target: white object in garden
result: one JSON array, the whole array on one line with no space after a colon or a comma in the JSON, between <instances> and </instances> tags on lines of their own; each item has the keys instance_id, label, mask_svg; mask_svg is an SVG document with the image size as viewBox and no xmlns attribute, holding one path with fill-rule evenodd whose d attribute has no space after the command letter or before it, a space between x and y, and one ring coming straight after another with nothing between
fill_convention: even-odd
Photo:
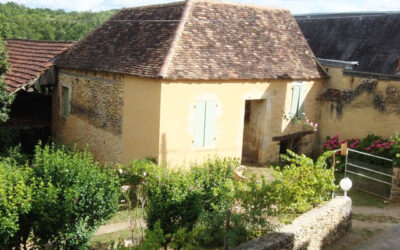
<instances>
[{"instance_id":1,"label":"white object in garden","mask_svg":"<svg viewBox=\"0 0 400 250\"><path fill-rule=\"evenodd\" d=\"M349 191L350 190L352 186L352 182L350 178L348 177L343 178L340 182L339 185L344 192L344 196L347 197L347 191Z\"/></svg>"}]
</instances>

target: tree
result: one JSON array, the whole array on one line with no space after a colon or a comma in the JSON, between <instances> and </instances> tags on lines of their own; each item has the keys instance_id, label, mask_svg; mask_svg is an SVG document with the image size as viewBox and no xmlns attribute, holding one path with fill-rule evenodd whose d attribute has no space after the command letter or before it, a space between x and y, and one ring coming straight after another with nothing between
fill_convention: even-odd
<instances>
[{"instance_id":1,"label":"tree","mask_svg":"<svg viewBox=\"0 0 400 250\"><path fill-rule=\"evenodd\" d=\"M14 99L14 95L10 94L7 89L7 86L4 80L4 77L9 68L9 65L7 61L7 52L5 48L4 42L3 42L0 37L0 122L4 122L9 118L8 114L10 110L10 107Z\"/></svg>"}]
</instances>

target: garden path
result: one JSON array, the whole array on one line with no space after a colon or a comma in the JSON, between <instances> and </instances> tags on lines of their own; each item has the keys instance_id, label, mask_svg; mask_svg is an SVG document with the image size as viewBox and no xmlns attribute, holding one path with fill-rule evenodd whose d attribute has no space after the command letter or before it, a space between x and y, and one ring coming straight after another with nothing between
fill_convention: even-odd
<instances>
[{"instance_id":1,"label":"garden path","mask_svg":"<svg viewBox=\"0 0 400 250\"><path fill-rule=\"evenodd\" d=\"M111 233L127 229L130 227L130 222L128 221L124 222L122 222L110 224L108 224L100 226L100 227L95 234L95 235L99 235Z\"/></svg>"},{"instance_id":2,"label":"garden path","mask_svg":"<svg viewBox=\"0 0 400 250\"><path fill-rule=\"evenodd\" d=\"M352 230L344 237L329 247L329 249L346 250L371 249L400 249L400 242L398 239L400 232L400 204L391 204L381 208L365 206L353 206L353 213Z\"/></svg>"}]
</instances>

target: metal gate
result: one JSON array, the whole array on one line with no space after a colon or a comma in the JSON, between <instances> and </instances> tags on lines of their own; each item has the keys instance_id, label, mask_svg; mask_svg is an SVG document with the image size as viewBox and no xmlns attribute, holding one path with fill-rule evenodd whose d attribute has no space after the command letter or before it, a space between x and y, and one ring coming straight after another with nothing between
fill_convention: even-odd
<instances>
[{"instance_id":1,"label":"metal gate","mask_svg":"<svg viewBox=\"0 0 400 250\"><path fill-rule=\"evenodd\" d=\"M345 176L348 176L352 180L354 188L367 193L386 199L390 199L392 182L393 170L393 159L386 158L363 152L351 149L347 149L345 168Z\"/></svg>"}]
</instances>

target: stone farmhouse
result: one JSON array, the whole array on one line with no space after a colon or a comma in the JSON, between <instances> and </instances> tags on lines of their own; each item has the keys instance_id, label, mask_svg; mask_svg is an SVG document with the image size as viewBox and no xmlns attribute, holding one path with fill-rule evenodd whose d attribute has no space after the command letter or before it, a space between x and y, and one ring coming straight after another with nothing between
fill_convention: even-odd
<instances>
[{"instance_id":1,"label":"stone farmhouse","mask_svg":"<svg viewBox=\"0 0 400 250\"><path fill-rule=\"evenodd\" d=\"M116 14L84 39L78 42L54 61L58 71L58 81L53 92L52 134L55 140L68 144L76 143L80 147L88 147L99 161L126 163L136 158L154 157L158 162L178 163L203 160L216 155L223 157L232 157L258 162L277 161L281 152L294 145L300 152L311 152L316 145L314 133L301 121L304 112L311 120L318 120L319 111L317 98L321 91L327 76L319 65L293 16L287 10L201 0L190 0L183 2L123 9Z\"/></svg>"}]
</instances>

